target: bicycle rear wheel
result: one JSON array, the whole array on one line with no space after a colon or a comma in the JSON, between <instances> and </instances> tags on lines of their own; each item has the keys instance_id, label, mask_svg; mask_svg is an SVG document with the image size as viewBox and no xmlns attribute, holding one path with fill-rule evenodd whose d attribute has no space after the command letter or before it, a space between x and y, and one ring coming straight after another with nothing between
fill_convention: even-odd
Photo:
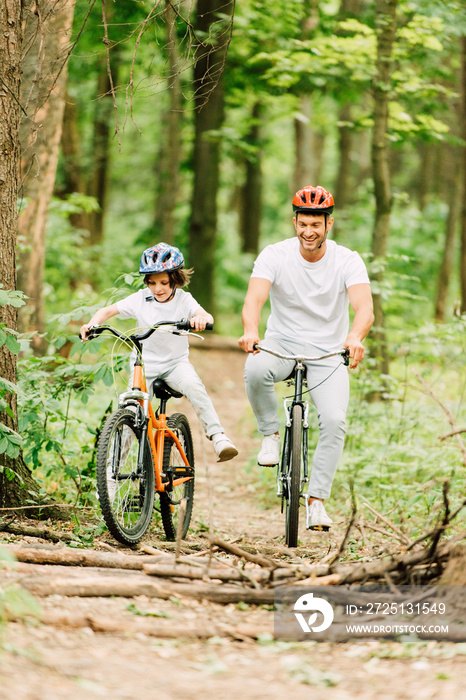
<instances>
[{"instance_id":1,"label":"bicycle rear wheel","mask_svg":"<svg viewBox=\"0 0 466 700\"><path fill-rule=\"evenodd\" d=\"M165 436L163 460L163 472L168 482L168 486L164 492L160 493L160 508L164 530L168 541L174 541L177 537L179 527L181 531L181 538L186 537L192 514L194 491L194 455L192 437L188 419L182 414L178 413L168 418L167 425L177 436L189 463L189 467L187 467L173 438ZM182 478L187 479L174 487L173 481Z\"/></svg>"},{"instance_id":2,"label":"bicycle rear wheel","mask_svg":"<svg viewBox=\"0 0 466 700\"><path fill-rule=\"evenodd\" d=\"M137 426L135 412L129 409L121 408L111 414L105 423L98 441L96 465L97 488L100 507L106 524L111 534L121 543L131 545L140 541L149 528L152 516L154 501L154 469L151 448L146 436L143 468L138 472L138 455L141 438L141 428Z\"/></svg>"},{"instance_id":3,"label":"bicycle rear wheel","mask_svg":"<svg viewBox=\"0 0 466 700\"><path fill-rule=\"evenodd\" d=\"M287 547L296 547L298 542L299 510L302 455L302 430L303 414L301 405L297 404L292 407L291 426L291 443L289 453L289 467L287 475L286 504L286 535L285 539Z\"/></svg>"}]
</instances>

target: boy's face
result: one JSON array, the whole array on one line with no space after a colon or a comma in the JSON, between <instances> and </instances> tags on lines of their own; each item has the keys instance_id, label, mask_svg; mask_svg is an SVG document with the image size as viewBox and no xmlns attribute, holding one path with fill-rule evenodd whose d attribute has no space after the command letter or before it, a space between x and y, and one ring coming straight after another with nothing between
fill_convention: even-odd
<instances>
[{"instance_id":1,"label":"boy's face","mask_svg":"<svg viewBox=\"0 0 466 700\"><path fill-rule=\"evenodd\" d=\"M172 289L168 273L165 272L161 273L157 273L151 274L147 281L147 285L151 292L158 302L163 302L168 300L172 293Z\"/></svg>"}]
</instances>

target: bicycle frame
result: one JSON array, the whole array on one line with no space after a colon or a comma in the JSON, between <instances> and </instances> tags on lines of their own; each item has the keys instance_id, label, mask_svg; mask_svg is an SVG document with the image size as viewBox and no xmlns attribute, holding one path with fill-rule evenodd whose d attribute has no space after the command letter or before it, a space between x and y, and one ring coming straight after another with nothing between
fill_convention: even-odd
<instances>
[{"instance_id":1,"label":"bicycle frame","mask_svg":"<svg viewBox=\"0 0 466 700\"><path fill-rule=\"evenodd\" d=\"M190 325L187 319L177 322L167 321L159 322L143 333L126 336L110 326L99 326L89 330L88 338L95 337L105 331L112 333L116 337L127 341L129 340L137 351L136 359L134 365L133 388L119 395L119 407L138 405L141 417L140 422L142 433L138 455L137 472L141 473L143 469L146 442L145 438L147 435L152 453L152 459L155 475L155 491L161 493L170 491L193 477L184 475L174 479L170 476L169 480L163 480L163 461L165 438L168 437L172 439L177 447L186 468L191 468L183 447L175 432L168 425L165 411L168 398L162 398L157 416L150 401L150 395L148 391L141 359L142 353L141 341L145 340L155 331L162 326L171 326L177 329L172 331L177 334L189 331ZM207 324L206 329L211 329L213 324Z\"/></svg>"},{"instance_id":2,"label":"bicycle frame","mask_svg":"<svg viewBox=\"0 0 466 700\"><path fill-rule=\"evenodd\" d=\"M284 485L285 481L289 482L290 477L287 468L290 464L289 454L291 442L290 439L292 424L291 416L295 405L300 405L303 410L303 427L302 438L303 442L302 447L303 471L301 477L301 483L300 490L302 489L302 485L308 481L308 456L307 451L308 439L308 430L309 426L308 419L309 405L307 401L303 400L303 389L305 378L305 368L303 360L297 360L293 371L292 378L294 386L294 398L284 398L284 409L286 417L285 432L281 461L277 475L277 495L281 497L281 510L283 513L283 509L285 494Z\"/></svg>"},{"instance_id":3,"label":"bicycle frame","mask_svg":"<svg viewBox=\"0 0 466 700\"><path fill-rule=\"evenodd\" d=\"M144 416L143 437L147 434L152 451L155 474L155 491L164 492L168 483L163 481L162 463L164 450L165 435L173 439L187 468L190 466L182 445L177 436L166 424L165 401L160 402L162 411L157 417L150 401L142 366L141 361L137 358L134 366L133 385L132 389L120 395L119 402L121 406L131 404L135 398L141 408ZM138 469L142 470L144 455L145 438L140 441L140 450L138 456ZM170 487L177 486L192 478L188 476L175 479L171 482Z\"/></svg>"}]
</instances>

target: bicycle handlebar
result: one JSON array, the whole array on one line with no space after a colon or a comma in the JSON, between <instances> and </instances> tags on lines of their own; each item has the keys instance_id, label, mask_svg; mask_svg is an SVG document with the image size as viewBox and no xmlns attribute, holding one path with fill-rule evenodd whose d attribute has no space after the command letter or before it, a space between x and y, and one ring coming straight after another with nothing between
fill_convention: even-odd
<instances>
[{"instance_id":1,"label":"bicycle handlebar","mask_svg":"<svg viewBox=\"0 0 466 700\"><path fill-rule=\"evenodd\" d=\"M254 343L253 347L255 351L256 350L261 350L268 353L273 355L282 359L305 362L306 361L316 361L326 359L335 356L339 355L343 357L344 364L347 366L349 365L349 348L344 348L343 350L318 357L311 357L292 355L286 355L275 351L269 348L262 346L258 343Z\"/></svg>"},{"instance_id":2,"label":"bicycle handlebar","mask_svg":"<svg viewBox=\"0 0 466 700\"><path fill-rule=\"evenodd\" d=\"M96 326L89 329L86 340L92 339L107 331L119 338L131 341L141 352L141 347L140 343L148 338L157 330L163 326L171 326L177 329L170 332L177 334L191 330L190 319L183 319L179 321L163 321L159 322L144 332L137 334L125 334L110 326ZM207 323L205 329L206 330L213 330L213 323ZM80 334L79 337L83 340Z\"/></svg>"}]
</instances>

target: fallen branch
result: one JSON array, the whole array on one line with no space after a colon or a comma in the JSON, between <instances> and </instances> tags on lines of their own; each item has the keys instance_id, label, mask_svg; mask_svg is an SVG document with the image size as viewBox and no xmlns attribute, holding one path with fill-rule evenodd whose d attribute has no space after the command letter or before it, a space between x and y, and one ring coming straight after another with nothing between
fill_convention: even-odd
<instances>
[{"instance_id":1,"label":"fallen branch","mask_svg":"<svg viewBox=\"0 0 466 700\"><path fill-rule=\"evenodd\" d=\"M18 583L32 594L41 597L53 595L85 597L121 597L130 598L142 595L152 598L169 599L174 596L188 597L200 600L204 599L221 604L244 602L252 605L273 604L274 600L274 591L269 589L259 590L238 586L226 586L211 584L190 584L170 583L166 585L155 583L146 576L112 577L100 575L83 578L45 577L25 577Z\"/></svg>"},{"instance_id":2,"label":"fallen branch","mask_svg":"<svg viewBox=\"0 0 466 700\"><path fill-rule=\"evenodd\" d=\"M462 428L457 428L444 435L438 437L439 440L442 441L450 437L466 432L466 427L460 427Z\"/></svg>"},{"instance_id":3,"label":"fallen branch","mask_svg":"<svg viewBox=\"0 0 466 700\"><path fill-rule=\"evenodd\" d=\"M455 436L456 436L458 444L463 456L463 464L466 468L466 447L459 433L463 430L458 431L451 413L445 405L433 392L422 377L417 372L413 370L414 375L415 375L424 388L424 392L434 400L437 402L444 412Z\"/></svg>"},{"instance_id":4,"label":"fallen branch","mask_svg":"<svg viewBox=\"0 0 466 700\"><path fill-rule=\"evenodd\" d=\"M225 551L248 561L259 565L266 568L274 569L278 567L277 562L267 557L256 554L252 554L237 546L219 539L215 537L211 537L210 540L212 544Z\"/></svg>"},{"instance_id":5,"label":"fallen branch","mask_svg":"<svg viewBox=\"0 0 466 700\"><path fill-rule=\"evenodd\" d=\"M206 569L206 567L198 568L188 564L178 564L174 566L168 565L154 565L148 564L143 567L144 573L153 576L165 578L187 578L195 580L215 579L223 581L242 581L267 582L270 578L270 571L259 569L254 570L229 567L228 569L212 567Z\"/></svg>"},{"instance_id":6,"label":"fallen branch","mask_svg":"<svg viewBox=\"0 0 466 700\"><path fill-rule=\"evenodd\" d=\"M406 535L393 523L387 518L374 509L371 505L366 502L362 505L369 510L379 519L387 525L398 537L404 544L409 545L410 541Z\"/></svg>"}]
</instances>

